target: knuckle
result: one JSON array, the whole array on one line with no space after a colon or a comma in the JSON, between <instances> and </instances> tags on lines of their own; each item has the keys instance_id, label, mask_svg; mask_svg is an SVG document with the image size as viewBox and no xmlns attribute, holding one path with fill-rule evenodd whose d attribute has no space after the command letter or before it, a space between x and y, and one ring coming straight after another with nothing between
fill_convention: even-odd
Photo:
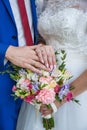
<instances>
[{"instance_id":1,"label":"knuckle","mask_svg":"<svg viewBox=\"0 0 87 130\"><path fill-rule=\"evenodd\" d=\"M22 65L24 68L27 68L28 64L27 66L27 63L23 62Z\"/></svg>"},{"instance_id":2,"label":"knuckle","mask_svg":"<svg viewBox=\"0 0 87 130\"><path fill-rule=\"evenodd\" d=\"M48 57L50 60L52 58L52 54L49 54Z\"/></svg>"},{"instance_id":3,"label":"knuckle","mask_svg":"<svg viewBox=\"0 0 87 130\"><path fill-rule=\"evenodd\" d=\"M38 54L41 58L42 56L41 52L40 51Z\"/></svg>"},{"instance_id":4,"label":"knuckle","mask_svg":"<svg viewBox=\"0 0 87 130\"><path fill-rule=\"evenodd\" d=\"M36 53L40 53L40 50L38 49L36 49Z\"/></svg>"},{"instance_id":5,"label":"knuckle","mask_svg":"<svg viewBox=\"0 0 87 130\"><path fill-rule=\"evenodd\" d=\"M41 52L43 53L41 54L46 54L46 52L44 48Z\"/></svg>"},{"instance_id":6,"label":"knuckle","mask_svg":"<svg viewBox=\"0 0 87 130\"><path fill-rule=\"evenodd\" d=\"M39 65L36 63L34 63L34 66L37 67Z\"/></svg>"},{"instance_id":7,"label":"knuckle","mask_svg":"<svg viewBox=\"0 0 87 130\"><path fill-rule=\"evenodd\" d=\"M50 44L50 47L53 51L53 48Z\"/></svg>"},{"instance_id":8,"label":"knuckle","mask_svg":"<svg viewBox=\"0 0 87 130\"><path fill-rule=\"evenodd\" d=\"M42 58L42 57L39 53L38 56L40 61Z\"/></svg>"},{"instance_id":9,"label":"knuckle","mask_svg":"<svg viewBox=\"0 0 87 130\"><path fill-rule=\"evenodd\" d=\"M43 60L47 60L47 56L45 54L43 58L45 59Z\"/></svg>"}]
</instances>

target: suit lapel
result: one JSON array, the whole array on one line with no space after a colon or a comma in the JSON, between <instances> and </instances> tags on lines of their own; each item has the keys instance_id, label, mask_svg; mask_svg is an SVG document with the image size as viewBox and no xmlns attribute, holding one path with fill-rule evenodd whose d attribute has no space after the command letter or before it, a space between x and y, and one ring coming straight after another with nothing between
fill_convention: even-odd
<instances>
[{"instance_id":1,"label":"suit lapel","mask_svg":"<svg viewBox=\"0 0 87 130\"><path fill-rule=\"evenodd\" d=\"M35 36L34 35L35 43L37 41L38 37L37 24L37 20L36 7L35 0L30 0L31 2L32 15L33 21L34 30L34 34Z\"/></svg>"},{"instance_id":2,"label":"suit lapel","mask_svg":"<svg viewBox=\"0 0 87 130\"><path fill-rule=\"evenodd\" d=\"M10 0L2 0L2 1L6 8L13 22L15 23L14 17L12 11L9 1Z\"/></svg>"}]
</instances>

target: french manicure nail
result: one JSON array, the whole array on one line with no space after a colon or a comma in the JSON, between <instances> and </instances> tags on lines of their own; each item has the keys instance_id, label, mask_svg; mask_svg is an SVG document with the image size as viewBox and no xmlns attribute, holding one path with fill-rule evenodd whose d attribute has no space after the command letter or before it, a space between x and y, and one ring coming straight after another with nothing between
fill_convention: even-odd
<instances>
[{"instance_id":1,"label":"french manicure nail","mask_svg":"<svg viewBox=\"0 0 87 130\"><path fill-rule=\"evenodd\" d=\"M53 69L53 65L50 65L51 72Z\"/></svg>"},{"instance_id":2,"label":"french manicure nail","mask_svg":"<svg viewBox=\"0 0 87 130\"><path fill-rule=\"evenodd\" d=\"M54 65L54 69L56 69L56 65Z\"/></svg>"},{"instance_id":3,"label":"french manicure nail","mask_svg":"<svg viewBox=\"0 0 87 130\"><path fill-rule=\"evenodd\" d=\"M46 67L49 68L49 66L50 65L46 64Z\"/></svg>"},{"instance_id":4,"label":"french manicure nail","mask_svg":"<svg viewBox=\"0 0 87 130\"><path fill-rule=\"evenodd\" d=\"M41 61L44 65L44 61L42 60Z\"/></svg>"}]
</instances>

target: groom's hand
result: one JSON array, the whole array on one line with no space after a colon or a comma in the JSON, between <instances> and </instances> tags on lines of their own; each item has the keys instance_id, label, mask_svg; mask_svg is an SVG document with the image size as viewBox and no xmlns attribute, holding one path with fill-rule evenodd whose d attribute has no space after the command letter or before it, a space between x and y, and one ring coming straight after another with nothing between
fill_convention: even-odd
<instances>
[{"instance_id":1,"label":"groom's hand","mask_svg":"<svg viewBox=\"0 0 87 130\"><path fill-rule=\"evenodd\" d=\"M7 50L6 55L7 56L5 56L7 60L8 60L12 63L18 66L32 70L32 71L37 73L41 73L40 69L49 70L41 63L40 62L38 56L37 56L35 51L34 50L38 47L36 46L32 46L30 47L26 46L22 47L18 47L10 46Z\"/></svg>"}]
</instances>

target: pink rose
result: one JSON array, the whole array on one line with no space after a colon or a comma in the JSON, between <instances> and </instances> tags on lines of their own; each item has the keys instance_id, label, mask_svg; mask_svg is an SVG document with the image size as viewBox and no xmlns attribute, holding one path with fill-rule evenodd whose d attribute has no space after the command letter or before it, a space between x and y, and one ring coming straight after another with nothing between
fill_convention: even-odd
<instances>
[{"instance_id":1,"label":"pink rose","mask_svg":"<svg viewBox=\"0 0 87 130\"><path fill-rule=\"evenodd\" d=\"M28 96L23 100L28 103L32 102L32 100L36 97L33 95L29 96Z\"/></svg>"},{"instance_id":2,"label":"pink rose","mask_svg":"<svg viewBox=\"0 0 87 130\"><path fill-rule=\"evenodd\" d=\"M32 88L32 84L29 84L28 87L30 91Z\"/></svg>"},{"instance_id":3,"label":"pink rose","mask_svg":"<svg viewBox=\"0 0 87 130\"><path fill-rule=\"evenodd\" d=\"M14 93L17 89L15 85L14 85L12 89L12 90Z\"/></svg>"},{"instance_id":4,"label":"pink rose","mask_svg":"<svg viewBox=\"0 0 87 130\"><path fill-rule=\"evenodd\" d=\"M54 89L55 93L58 93L60 90L60 85L59 87L58 83Z\"/></svg>"},{"instance_id":5,"label":"pink rose","mask_svg":"<svg viewBox=\"0 0 87 130\"><path fill-rule=\"evenodd\" d=\"M49 76L46 78L48 82L51 82L52 81L52 77L50 76Z\"/></svg>"},{"instance_id":6,"label":"pink rose","mask_svg":"<svg viewBox=\"0 0 87 130\"><path fill-rule=\"evenodd\" d=\"M73 94L70 92L69 92L66 97L66 99L68 102L73 99Z\"/></svg>"},{"instance_id":7,"label":"pink rose","mask_svg":"<svg viewBox=\"0 0 87 130\"><path fill-rule=\"evenodd\" d=\"M38 95L36 97L37 101L47 105L55 101L55 94L54 89L48 89L44 88L44 89L40 91Z\"/></svg>"},{"instance_id":8,"label":"pink rose","mask_svg":"<svg viewBox=\"0 0 87 130\"><path fill-rule=\"evenodd\" d=\"M39 89L36 93L37 96L40 92L40 91Z\"/></svg>"}]
</instances>

